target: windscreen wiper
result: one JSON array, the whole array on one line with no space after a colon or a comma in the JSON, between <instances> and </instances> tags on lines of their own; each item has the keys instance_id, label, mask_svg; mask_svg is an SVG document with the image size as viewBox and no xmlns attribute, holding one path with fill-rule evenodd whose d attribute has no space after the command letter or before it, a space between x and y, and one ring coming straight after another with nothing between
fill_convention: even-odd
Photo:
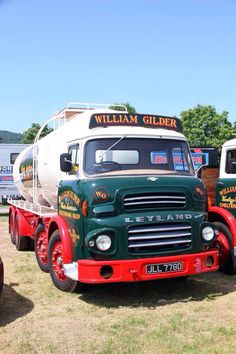
<instances>
[{"instance_id":1,"label":"windscreen wiper","mask_svg":"<svg viewBox=\"0 0 236 354\"><path fill-rule=\"evenodd\" d=\"M98 163L101 163L103 159L103 156L114 147L118 145L125 137L126 139L126 136L121 137L118 141L117 141L110 146L107 150L103 152L100 158Z\"/></svg>"}]
</instances>

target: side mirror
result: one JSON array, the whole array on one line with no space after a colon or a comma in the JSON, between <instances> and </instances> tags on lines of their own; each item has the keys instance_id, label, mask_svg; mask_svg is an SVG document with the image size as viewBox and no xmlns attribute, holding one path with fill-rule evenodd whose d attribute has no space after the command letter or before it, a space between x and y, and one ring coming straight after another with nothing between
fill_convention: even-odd
<instances>
[{"instance_id":1,"label":"side mirror","mask_svg":"<svg viewBox=\"0 0 236 354\"><path fill-rule=\"evenodd\" d=\"M62 172L70 172L72 170L72 166L71 155L72 154L66 153L60 155L60 168Z\"/></svg>"}]
</instances>

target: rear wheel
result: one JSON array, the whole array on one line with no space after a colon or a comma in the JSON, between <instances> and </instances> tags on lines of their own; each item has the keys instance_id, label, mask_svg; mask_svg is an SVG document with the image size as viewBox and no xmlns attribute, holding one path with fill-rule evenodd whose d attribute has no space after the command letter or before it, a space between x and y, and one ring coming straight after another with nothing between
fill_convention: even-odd
<instances>
[{"instance_id":1,"label":"rear wheel","mask_svg":"<svg viewBox=\"0 0 236 354\"><path fill-rule=\"evenodd\" d=\"M48 265L48 239L47 234L43 225L41 224L39 224L36 230L34 242L34 246L36 259L40 269L45 272L49 272Z\"/></svg>"},{"instance_id":2,"label":"rear wheel","mask_svg":"<svg viewBox=\"0 0 236 354\"><path fill-rule=\"evenodd\" d=\"M14 216L12 212L11 213L9 217L9 230L11 242L14 244L16 243L15 230Z\"/></svg>"},{"instance_id":3,"label":"rear wheel","mask_svg":"<svg viewBox=\"0 0 236 354\"><path fill-rule=\"evenodd\" d=\"M49 242L48 253L48 263L50 275L55 286L62 291L71 292L77 291L80 286L80 283L67 277L64 273L63 266L63 254L64 252L62 242L60 235L59 230L55 230L57 231L54 231L51 237Z\"/></svg>"},{"instance_id":4,"label":"rear wheel","mask_svg":"<svg viewBox=\"0 0 236 354\"><path fill-rule=\"evenodd\" d=\"M218 235L216 243L219 249L219 255L220 269L223 273L227 274L231 274L236 271L235 270L233 264L233 242L232 235L228 227L225 225L219 222L214 222L214 224L219 231L219 235Z\"/></svg>"},{"instance_id":5,"label":"rear wheel","mask_svg":"<svg viewBox=\"0 0 236 354\"><path fill-rule=\"evenodd\" d=\"M17 216L16 215L14 225L16 226L14 227L15 233L15 241L16 249L19 251L25 251L29 249L29 240L27 236L21 236L19 233L19 220Z\"/></svg>"}]
</instances>

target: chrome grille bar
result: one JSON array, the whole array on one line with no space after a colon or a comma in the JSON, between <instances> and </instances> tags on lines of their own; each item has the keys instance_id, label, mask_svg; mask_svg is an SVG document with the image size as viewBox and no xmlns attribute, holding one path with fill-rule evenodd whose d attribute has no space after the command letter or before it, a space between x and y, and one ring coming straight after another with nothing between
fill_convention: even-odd
<instances>
[{"instance_id":1,"label":"chrome grille bar","mask_svg":"<svg viewBox=\"0 0 236 354\"><path fill-rule=\"evenodd\" d=\"M154 235L150 234L143 236L132 236L128 238L129 241L138 240L145 240L148 236L148 239L163 239L167 238L184 237L191 237L191 233L178 233L174 234L168 234L170 235L162 234L158 234Z\"/></svg>"},{"instance_id":2,"label":"chrome grille bar","mask_svg":"<svg viewBox=\"0 0 236 354\"><path fill-rule=\"evenodd\" d=\"M165 226L161 227L157 226L159 227L144 227L146 228L139 227L141 228L137 227L133 230L131 228L128 232L129 234L136 233L143 233L152 232L169 231L173 230L173 227L169 226L171 227ZM180 225L182 226L175 226L175 230L191 230L191 226L184 226Z\"/></svg>"},{"instance_id":3,"label":"chrome grille bar","mask_svg":"<svg viewBox=\"0 0 236 354\"><path fill-rule=\"evenodd\" d=\"M163 195L159 195L157 196L150 196L146 197L148 196L138 197L126 198L123 200L128 201L139 200L143 200L148 198L149 199L158 199L156 198L161 199L181 199L185 200L186 199L183 195L183 197L179 196L173 196Z\"/></svg>"},{"instance_id":4,"label":"chrome grille bar","mask_svg":"<svg viewBox=\"0 0 236 354\"><path fill-rule=\"evenodd\" d=\"M191 242L191 239L186 239L188 240L171 241L160 242L156 242L142 243L133 245L129 245L129 248L139 247L154 246L174 245L178 244L189 243Z\"/></svg>"},{"instance_id":5,"label":"chrome grille bar","mask_svg":"<svg viewBox=\"0 0 236 354\"><path fill-rule=\"evenodd\" d=\"M173 208L184 208L186 205L186 197L184 193L172 193L174 192L166 193L160 192L156 192L154 193L131 195L126 195L123 200L123 205L125 209L130 210L134 209L151 208L155 207L156 208L164 208L168 207Z\"/></svg>"},{"instance_id":6,"label":"chrome grille bar","mask_svg":"<svg viewBox=\"0 0 236 354\"><path fill-rule=\"evenodd\" d=\"M144 205L145 204L170 204L170 201L165 200L163 201L159 201L155 200L157 201L148 201L138 202L134 202L124 203L124 206L141 205L140 204ZM172 199L171 203L174 204L185 204L185 201L173 201Z\"/></svg>"},{"instance_id":7,"label":"chrome grille bar","mask_svg":"<svg viewBox=\"0 0 236 354\"><path fill-rule=\"evenodd\" d=\"M131 226L128 230L128 247L129 251L133 253L138 252L144 252L170 250L179 250L184 249L191 246L192 241L191 238L192 233L190 223L181 223L176 222L174 223L150 224L141 226L137 225Z\"/></svg>"}]
</instances>

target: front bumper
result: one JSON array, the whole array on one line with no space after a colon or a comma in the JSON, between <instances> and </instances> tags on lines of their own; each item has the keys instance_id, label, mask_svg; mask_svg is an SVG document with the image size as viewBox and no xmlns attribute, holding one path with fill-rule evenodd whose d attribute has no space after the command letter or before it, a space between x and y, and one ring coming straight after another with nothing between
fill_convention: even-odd
<instances>
[{"instance_id":1,"label":"front bumper","mask_svg":"<svg viewBox=\"0 0 236 354\"><path fill-rule=\"evenodd\" d=\"M144 281L157 279L177 277L203 273L218 270L219 266L219 254L218 250L212 250L206 252L173 256L159 257L130 260L110 260L106 261L82 260L69 264L64 264L64 272L67 277L85 283L99 283L122 282ZM166 273L166 272L151 274L146 273L146 265L169 263L174 263L176 262L182 262L184 268L180 271L173 271ZM103 274L109 275L109 269L111 274L109 278L105 278ZM212 263L211 267L208 263Z\"/></svg>"}]
</instances>

